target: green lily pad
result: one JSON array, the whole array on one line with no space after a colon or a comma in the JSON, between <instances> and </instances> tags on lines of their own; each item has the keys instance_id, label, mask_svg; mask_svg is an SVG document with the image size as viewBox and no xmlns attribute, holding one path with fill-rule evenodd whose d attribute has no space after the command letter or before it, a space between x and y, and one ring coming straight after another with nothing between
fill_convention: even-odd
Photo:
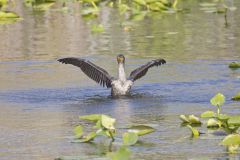
<instances>
[{"instance_id":1,"label":"green lily pad","mask_svg":"<svg viewBox=\"0 0 240 160\"><path fill-rule=\"evenodd\" d=\"M86 137L85 135L83 138L73 141L75 143L84 143L89 142L93 140L94 140L94 138L98 135L94 132L89 133Z\"/></svg>"},{"instance_id":2,"label":"green lily pad","mask_svg":"<svg viewBox=\"0 0 240 160\"><path fill-rule=\"evenodd\" d=\"M220 144L223 145L227 146L240 145L240 135L238 134L231 134L227 136L226 136Z\"/></svg>"},{"instance_id":3,"label":"green lily pad","mask_svg":"<svg viewBox=\"0 0 240 160\"><path fill-rule=\"evenodd\" d=\"M91 121L96 122L100 120L101 118L101 114L89 114L91 115L79 116L79 119Z\"/></svg>"},{"instance_id":4,"label":"green lily pad","mask_svg":"<svg viewBox=\"0 0 240 160\"><path fill-rule=\"evenodd\" d=\"M183 122L184 123L190 123L190 122L188 117L184 115L180 115L180 117L179 117Z\"/></svg>"},{"instance_id":5,"label":"green lily pad","mask_svg":"<svg viewBox=\"0 0 240 160\"><path fill-rule=\"evenodd\" d=\"M230 99L234 100L239 101L240 101L240 92L238 93Z\"/></svg>"},{"instance_id":6,"label":"green lily pad","mask_svg":"<svg viewBox=\"0 0 240 160\"><path fill-rule=\"evenodd\" d=\"M220 114L216 116L217 119L221 121L226 121L231 117L225 114Z\"/></svg>"},{"instance_id":7,"label":"green lily pad","mask_svg":"<svg viewBox=\"0 0 240 160\"><path fill-rule=\"evenodd\" d=\"M199 124L201 124L201 122L199 118L194 115L190 115L188 116L184 115L180 115L180 118L183 122L184 123Z\"/></svg>"},{"instance_id":8,"label":"green lily pad","mask_svg":"<svg viewBox=\"0 0 240 160\"><path fill-rule=\"evenodd\" d=\"M137 133L131 132L127 132L123 134L123 144L126 145L133 145L138 141L138 137Z\"/></svg>"},{"instance_id":9,"label":"green lily pad","mask_svg":"<svg viewBox=\"0 0 240 160\"><path fill-rule=\"evenodd\" d=\"M117 120L106 115L101 115L101 122L102 126L106 128L106 129L115 130L114 124L115 124L116 121Z\"/></svg>"},{"instance_id":10,"label":"green lily pad","mask_svg":"<svg viewBox=\"0 0 240 160\"><path fill-rule=\"evenodd\" d=\"M21 17L16 14L17 13L7 11L3 12L5 11L0 11L0 19L5 19L12 18L17 19L15 18L19 18Z\"/></svg>"},{"instance_id":11,"label":"green lily pad","mask_svg":"<svg viewBox=\"0 0 240 160\"><path fill-rule=\"evenodd\" d=\"M222 106L225 102L225 96L223 94L219 93L215 95L210 101L213 106Z\"/></svg>"},{"instance_id":12,"label":"green lily pad","mask_svg":"<svg viewBox=\"0 0 240 160\"><path fill-rule=\"evenodd\" d=\"M49 9L51 8L49 7L51 7L56 3L54 2L46 2L44 3L38 3L34 5L33 4L33 8L34 10L45 11Z\"/></svg>"},{"instance_id":13,"label":"green lily pad","mask_svg":"<svg viewBox=\"0 0 240 160\"><path fill-rule=\"evenodd\" d=\"M215 117L216 114L212 111L207 111L203 113L202 113L200 117L203 118L211 118Z\"/></svg>"},{"instance_id":14,"label":"green lily pad","mask_svg":"<svg viewBox=\"0 0 240 160\"><path fill-rule=\"evenodd\" d=\"M77 138L81 138L81 137L83 133L83 127L80 125L76 126L74 129L75 137Z\"/></svg>"},{"instance_id":15,"label":"green lily pad","mask_svg":"<svg viewBox=\"0 0 240 160\"><path fill-rule=\"evenodd\" d=\"M143 125L135 125L133 126L132 126L128 128L128 132L133 132L137 134L138 136L142 136L153 132L155 131L155 129L149 126Z\"/></svg>"},{"instance_id":16,"label":"green lily pad","mask_svg":"<svg viewBox=\"0 0 240 160\"><path fill-rule=\"evenodd\" d=\"M200 134L198 130L195 128L189 125L186 126L191 130L192 134L192 136L196 138L199 137Z\"/></svg>"},{"instance_id":17,"label":"green lily pad","mask_svg":"<svg viewBox=\"0 0 240 160\"><path fill-rule=\"evenodd\" d=\"M213 118L212 118L208 120L207 123L207 127L209 128L220 127L220 122L217 120Z\"/></svg>"},{"instance_id":18,"label":"green lily pad","mask_svg":"<svg viewBox=\"0 0 240 160\"><path fill-rule=\"evenodd\" d=\"M239 115L237 116L230 116L230 118L228 120L228 124L231 125L236 126L240 126L240 116Z\"/></svg>"},{"instance_id":19,"label":"green lily pad","mask_svg":"<svg viewBox=\"0 0 240 160\"><path fill-rule=\"evenodd\" d=\"M194 115L189 115L189 117L188 118L190 123L193 124L201 124L201 122L199 118Z\"/></svg>"},{"instance_id":20,"label":"green lily pad","mask_svg":"<svg viewBox=\"0 0 240 160\"><path fill-rule=\"evenodd\" d=\"M240 62L233 62L229 64L229 68L236 68L234 69L239 68L240 68Z\"/></svg>"},{"instance_id":21,"label":"green lily pad","mask_svg":"<svg viewBox=\"0 0 240 160\"><path fill-rule=\"evenodd\" d=\"M131 151L125 146L121 146L116 152L112 152L107 154L107 156L111 158L111 160L129 160L131 155Z\"/></svg>"}]
</instances>

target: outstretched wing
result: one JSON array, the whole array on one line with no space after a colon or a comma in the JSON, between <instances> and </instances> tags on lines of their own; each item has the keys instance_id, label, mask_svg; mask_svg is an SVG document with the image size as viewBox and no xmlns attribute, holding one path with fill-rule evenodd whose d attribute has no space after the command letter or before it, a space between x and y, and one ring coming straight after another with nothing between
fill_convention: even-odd
<instances>
[{"instance_id":1,"label":"outstretched wing","mask_svg":"<svg viewBox=\"0 0 240 160\"><path fill-rule=\"evenodd\" d=\"M153 60L138 68L134 70L130 73L129 79L133 81L134 81L141 78L142 77L147 74L148 69L154 66L158 66L166 63L167 62L163 59L155 59L157 60Z\"/></svg>"},{"instance_id":2,"label":"outstretched wing","mask_svg":"<svg viewBox=\"0 0 240 160\"><path fill-rule=\"evenodd\" d=\"M67 64L71 64L75 66L80 67L81 70L90 78L104 87L105 85L108 89L109 88L111 87L111 83L113 79L108 73L108 72L101 68L102 67L97 66L89 61L87 60L71 57L67 58L63 58L58 60L60 62Z\"/></svg>"}]
</instances>

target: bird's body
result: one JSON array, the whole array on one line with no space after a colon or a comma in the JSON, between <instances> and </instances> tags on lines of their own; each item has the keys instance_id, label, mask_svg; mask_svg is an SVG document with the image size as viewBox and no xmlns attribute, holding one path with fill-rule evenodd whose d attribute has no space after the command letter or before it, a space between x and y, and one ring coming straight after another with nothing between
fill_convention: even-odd
<instances>
[{"instance_id":1,"label":"bird's body","mask_svg":"<svg viewBox=\"0 0 240 160\"><path fill-rule=\"evenodd\" d=\"M158 66L166 63L167 62L163 59L159 59L153 60L138 68L131 72L129 77L127 78L126 79L125 68L125 58L122 54L117 56L118 68L118 79L116 79L108 74L108 72L92 63L89 61L82 59L72 57L60 59L57 61L67 64L71 64L80 67L81 69L87 76L95 81L104 87L105 85L107 88L111 88L111 95L113 96L117 96L128 95L133 84L135 80L136 80L142 77L147 73L148 69L154 66Z\"/></svg>"}]
</instances>

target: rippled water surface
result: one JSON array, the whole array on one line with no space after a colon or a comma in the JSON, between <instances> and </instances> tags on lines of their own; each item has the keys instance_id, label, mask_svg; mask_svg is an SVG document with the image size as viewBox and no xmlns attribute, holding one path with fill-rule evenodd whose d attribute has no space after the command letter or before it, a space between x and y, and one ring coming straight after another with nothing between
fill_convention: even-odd
<instances>
[{"instance_id":1,"label":"rippled water surface","mask_svg":"<svg viewBox=\"0 0 240 160\"><path fill-rule=\"evenodd\" d=\"M215 93L220 92L224 93L228 99L223 110L227 113L240 114L239 103L233 102L229 99L240 89L240 70L230 70L227 65L233 61L238 61L240 57L240 10L229 12L228 17L229 27L224 25L225 21L223 14L212 14L201 11L197 2L187 3L191 9L189 13L167 14L158 15L156 19L148 18L140 22L134 22L132 31L128 32L124 31L121 20L116 10L106 9L101 13L100 18L105 29L103 34L91 34L88 23L82 19L79 13L64 13L51 11L34 13L18 2L15 9L25 19L12 25L0 25L0 142L0 159L11 160L53 159L60 156L80 156L90 159L94 157L102 157L107 151L107 146L104 142L88 144L80 144L70 143L73 135L72 128L80 122L77 116L96 113L108 114L116 118L118 122L117 126L121 127L132 124L146 124L153 125L158 131L141 139L141 144L131 148L135 157L148 160L159 159L197 159L204 158L216 159L220 158L239 159L238 155L228 155L224 147L217 145L223 137L207 134L197 139L189 139L190 131L186 128L180 127L180 121L178 117L181 114L199 114L211 108L209 100ZM126 55L126 67L127 73L154 58L166 58L167 64L158 68L149 69L148 75L136 82L131 96L116 99L110 98L110 90L100 87L88 78L76 67L69 65L64 65L57 62L58 58L72 56L86 58L104 68L113 76L117 75L116 55L120 53ZM240 2L234 1L234 6L240 8Z\"/></svg>"}]
</instances>

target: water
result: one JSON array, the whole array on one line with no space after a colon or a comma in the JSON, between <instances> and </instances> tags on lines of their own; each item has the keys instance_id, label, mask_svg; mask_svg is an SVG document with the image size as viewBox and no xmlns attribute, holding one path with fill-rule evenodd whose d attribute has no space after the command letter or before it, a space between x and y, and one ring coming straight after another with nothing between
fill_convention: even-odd
<instances>
[{"instance_id":1,"label":"water","mask_svg":"<svg viewBox=\"0 0 240 160\"><path fill-rule=\"evenodd\" d=\"M218 92L222 92L227 98L226 104L222 111L226 113L236 114L240 113L239 103L229 100L240 88L239 77L240 79L240 70L230 70L227 65L231 62L239 60L240 46L239 38L240 32L239 28L240 22L239 9L228 14L229 27L226 27L223 15L205 13L199 10L198 2L186 3L191 9L190 13L168 14L158 15L156 19L147 18L143 21L133 23L133 30L129 32L123 31L122 22L115 10L105 9L100 18L105 29L104 34L91 34L89 24L82 19L79 13L64 13L51 11L45 12L33 12L18 2L15 9L26 20L10 25L0 25L0 32L0 103L0 159L53 159L60 156L80 156L90 159L103 156L107 151L107 144L103 142L90 144L80 144L70 143L73 135L72 128L80 122L77 116L96 113L109 114L117 119L119 127L134 124L146 124L153 125L158 131L141 139L141 144L130 148L134 153L134 157L147 160L158 159L216 159L220 158L233 159L238 159L240 155L228 155L224 147L218 145L223 136L214 136L209 133L197 139L191 139L189 129L180 126L180 121L178 117L181 114L199 114L214 107L210 106L209 99ZM166 59L168 65L150 69L146 76L136 82L132 91L132 96L118 99L110 98L110 90L100 87L88 78L76 67L69 65L64 65L57 62L58 58L72 56L86 58L106 69L111 75L116 76L117 68L115 58L120 52L126 56L126 67L127 73L152 59L160 57ZM234 5L239 8L240 3L235 0Z\"/></svg>"}]
</instances>

